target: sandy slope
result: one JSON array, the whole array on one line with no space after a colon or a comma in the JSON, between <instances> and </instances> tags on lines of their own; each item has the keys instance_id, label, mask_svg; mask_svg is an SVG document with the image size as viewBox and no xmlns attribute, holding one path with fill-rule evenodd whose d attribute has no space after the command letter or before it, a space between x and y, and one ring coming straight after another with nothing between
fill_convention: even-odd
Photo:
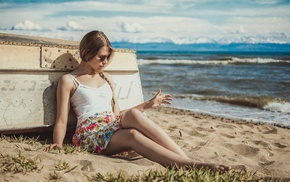
<instances>
[{"instance_id":1,"label":"sandy slope","mask_svg":"<svg viewBox=\"0 0 290 182\"><path fill-rule=\"evenodd\" d=\"M258 174L265 176L290 177L290 134L289 129L274 126L265 124L256 125L252 123L248 123L193 113L191 112L168 108L158 108L147 111L147 115L161 126L185 151L190 157L198 161L217 163L222 163L232 165L245 165L248 171L257 171ZM77 167L68 173L61 172L63 181L83 181L87 179L86 176L91 176L99 172L104 174L108 172L117 174L120 170L129 175L143 173L151 169L162 169L163 167L140 156L126 157L117 156L109 157L85 153L71 154L61 154L47 153L42 151L44 140L51 141L51 136L41 135L41 142L33 146L23 143L13 143L5 141L0 141L0 154L17 155L20 150L25 157L33 157L37 156L42 160L39 163L41 170L31 172L24 174L20 173L12 174L13 173L0 174L0 181L6 179L10 181L41 181L49 179L49 175L55 171L55 164L60 160L65 161L69 163L70 168Z\"/></svg>"}]
</instances>

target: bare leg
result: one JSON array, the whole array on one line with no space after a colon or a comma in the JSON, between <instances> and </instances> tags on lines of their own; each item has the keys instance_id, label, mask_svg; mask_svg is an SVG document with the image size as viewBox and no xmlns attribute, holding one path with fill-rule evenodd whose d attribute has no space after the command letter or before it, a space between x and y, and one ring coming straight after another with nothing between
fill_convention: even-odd
<instances>
[{"instance_id":1,"label":"bare leg","mask_svg":"<svg viewBox=\"0 0 290 182\"><path fill-rule=\"evenodd\" d=\"M190 166L198 168L202 168L202 167L210 169L216 171L220 171L224 172L229 170L229 167L221 165L208 164L200 163L194 163L194 161L188 158L175 153L158 144L135 129L120 129L114 133L112 137L110 142L107 147L103 152L107 155L112 155L130 149L132 149L141 155L166 167L171 167L174 165L181 167Z\"/></svg>"},{"instance_id":2,"label":"bare leg","mask_svg":"<svg viewBox=\"0 0 290 182\"><path fill-rule=\"evenodd\" d=\"M131 109L122 116L122 124L123 128L132 128L136 129L142 133L149 138L165 148L177 154L186 158L188 158L184 152L181 149L164 131L156 124L145 115L137 109Z\"/></svg>"}]
</instances>

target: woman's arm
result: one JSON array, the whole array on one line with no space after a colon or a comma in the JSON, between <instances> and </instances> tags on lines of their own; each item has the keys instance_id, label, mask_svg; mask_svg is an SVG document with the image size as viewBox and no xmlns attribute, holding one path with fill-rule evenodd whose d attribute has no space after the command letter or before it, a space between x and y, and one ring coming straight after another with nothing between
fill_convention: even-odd
<instances>
[{"instance_id":1,"label":"woman's arm","mask_svg":"<svg viewBox=\"0 0 290 182\"><path fill-rule=\"evenodd\" d=\"M156 94L149 100L142 103L134 107L133 108L135 108L142 112L144 112L148 109L163 105L167 104L170 105L172 104L172 99L171 95L167 94L161 94L161 90L158 90ZM120 111L120 114L122 114L131 109L133 109L131 108L129 109L128 109Z\"/></svg>"},{"instance_id":2,"label":"woman's arm","mask_svg":"<svg viewBox=\"0 0 290 182\"><path fill-rule=\"evenodd\" d=\"M53 136L53 144L47 148L46 149L47 152L55 147L62 148L63 141L66 133L67 125L68 115L70 108L70 95L71 91L73 88L73 83L71 79L68 75L63 75L59 80L56 93L57 95L57 113Z\"/></svg>"},{"instance_id":3,"label":"woman's arm","mask_svg":"<svg viewBox=\"0 0 290 182\"><path fill-rule=\"evenodd\" d=\"M171 95L167 94L163 94L162 95L161 90L158 90L156 94L149 100L142 103L134 107L135 108L136 108L142 112L146 111L148 109L156 107L162 105L166 104L171 105L173 99L172 99ZM127 111L121 111L121 113L125 112Z\"/></svg>"},{"instance_id":4,"label":"woman's arm","mask_svg":"<svg viewBox=\"0 0 290 182\"><path fill-rule=\"evenodd\" d=\"M142 112L146 111L148 109L162 105L167 104L171 105L173 99L172 99L171 95L167 94L163 94L162 95L161 90L158 90L156 94L153 97L153 98L138 105L134 107ZM113 110L116 115L122 114L126 112L127 110L131 110L129 109L120 111L118 101L115 95L115 87L114 83L110 74L106 73L105 74L105 75L112 85L111 85L113 92L113 97L115 101L115 103L113 106Z\"/></svg>"}]
</instances>

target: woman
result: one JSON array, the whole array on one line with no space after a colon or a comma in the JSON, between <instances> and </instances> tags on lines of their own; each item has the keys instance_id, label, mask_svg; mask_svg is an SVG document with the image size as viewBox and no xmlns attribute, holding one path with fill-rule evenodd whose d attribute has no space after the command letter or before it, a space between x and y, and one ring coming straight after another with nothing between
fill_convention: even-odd
<instances>
[{"instance_id":1,"label":"woman","mask_svg":"<svg viewBox=\"0 0 290 182\"><path fill-rule=\"evenodd\" d=\"M111 54L113 49L108 39L104 33L99 31L91 31L84 36L80 43L80 56L82 60L78 68L69 74L63 75L59 81L57 91L57 114L53 137L54 143L47 148L47 152L55 147L62 148L63 141L65 136L69 110L71 105L72 106L78 118L76 131L73 137L73 144L79 146L85 147L88 151L102 153L106 155L113 155L124 151L133 150L139 154L166 167L171 167L176 165L181 167L190 166L200 168L206 168L217 171L224 172L230 170L229 166L201 163L197 163L188 157L181 149L163 130L142 113L147 109L166 104L171 104L172 99L170 95L164 94L159 90L153 98L131 109L124 111L120 111L114 90L114 85L111 76L107 73L103 72L105 67L109 62Z\"/></svg>"}]
</instances>

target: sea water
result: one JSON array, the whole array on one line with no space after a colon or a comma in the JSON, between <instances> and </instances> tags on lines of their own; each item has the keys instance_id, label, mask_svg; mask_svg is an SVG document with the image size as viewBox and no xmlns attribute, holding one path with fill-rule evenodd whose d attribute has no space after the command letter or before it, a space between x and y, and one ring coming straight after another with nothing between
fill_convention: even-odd
<instances>
[{"instance_id":1,"label":"sea water","mask_svg":"<svg viewBox=\"0 0 290 182\"><path fill-rule=\"evenodd\" d=\"M281 125L290 126L290 53L260 52L225 52L201 51L197 52L191 51L165 51L154 51L147 50L143 51L137 51L137 60L145 99L150 99L156 90L161 89L163 93L171 93L174 99L172 107L190 110L201 113L205 113L229 118L240 119L257 122L275 123Z\"/></svg>"}]
</instances>

